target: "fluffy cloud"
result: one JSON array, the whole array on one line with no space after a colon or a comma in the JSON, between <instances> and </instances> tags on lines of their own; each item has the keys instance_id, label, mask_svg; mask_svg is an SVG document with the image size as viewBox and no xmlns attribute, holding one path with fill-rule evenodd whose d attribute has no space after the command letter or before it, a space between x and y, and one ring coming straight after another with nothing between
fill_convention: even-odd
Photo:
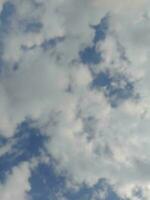
<instances>
[{"instance_id":1,"label":"fluffy cloud","mask_svg":"<svg viewBox=\"0 0 150 200\"><path fill-rule=\"evenodd\" d=\"M21 0L14 0L13 2L15 9L7 25L9 30L3 35L3 42L4 48L1 57L3 65L0 76L0 134L6 137L10 137L14 135L18 124L25 120L28 117L33 119L35 123L49 138L45 145L49 153L58 163L57 169L60 174L64 170L73 184L80 184L85 183L92 186L101 178L107 178L121 195L137 199L148 198L149 190L149 175L148 170L150 165L149 154L149 134L150 128L149 123L150 115L149 100L150 102L149 77L149 13L147 1L133 1L132 3L115 0L110 2L101 0L83 0L79 2L74 0L43 1L37 0L31 1ZM12 185L11 177L18 177L23 169L27 175L25 179L15 179L22 181L25 187L18 193L13 193L15 189L10 190L10 194L15 195L14 198L24 199L24 192L29 190L28 179L29 173L25 166L15 169L6 183L6 192L3 192L3 185L1 192L4 200L10 198L6 196L8 186ZM101 62L94 66L87 66L82 64L79 56L79 52L88 46L95 45L96 50L101 56ZM102 18L108 14L109 12L109 25L106 38L93 45L93 40L95 32L90 26L98 24ZM106 81L103 87L95 88L91 87L93 79L102 72L110 75L109 84L109 90L113 88L113 94L104 92L108 89ZM114 91L118 92L115 98L116 102L121 94L125 100L115 107L110 104L110 95L114 96ZM127 84L127 81L133 84L134 95L126 98L125 93L122 92ZM47 49L43 47L45 43L58 38L63 39L53 46L50 43ZM134 192L138 186L145 196L137 197ZM37 23L42 23L41 28L29 30L32 26L36 27ZM19 68L13 70L15 65ZM123 77L121 82L118 77Z\"/></svg>"},{"instance_id":2,"label":"fluffy cloud","mask_svg":"<svg viewBox=\"0 0 150 200\"><path fill-rule=\"evenodd\" d=\"M9 200L13 198L17 200L27 200L28 198L27 192L31 189L30 188L29 180L28 180L30 176L30 171L28 163L23 163L18 166L19 167L14 167L12 170L11 174L9 174L7 179L5 183L0 185L0 196L2 200Z\"/></svg>"}]
</instances>

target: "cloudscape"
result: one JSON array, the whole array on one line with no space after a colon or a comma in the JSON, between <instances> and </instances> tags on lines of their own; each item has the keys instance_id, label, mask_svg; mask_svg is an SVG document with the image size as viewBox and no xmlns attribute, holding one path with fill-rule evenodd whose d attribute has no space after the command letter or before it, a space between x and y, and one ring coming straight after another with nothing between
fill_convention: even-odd
<instances>
[{"instance_id":1,"label":"cloudscape","mask_svg":"<svg viewBox=\"0 0 150 200\"><path fill-rule=\"evenodd\" d=\"M150 195L150 0L144 0L29 0L0 0L0 200L137 200L150 200Z\"/></svg>"}]
</instances>

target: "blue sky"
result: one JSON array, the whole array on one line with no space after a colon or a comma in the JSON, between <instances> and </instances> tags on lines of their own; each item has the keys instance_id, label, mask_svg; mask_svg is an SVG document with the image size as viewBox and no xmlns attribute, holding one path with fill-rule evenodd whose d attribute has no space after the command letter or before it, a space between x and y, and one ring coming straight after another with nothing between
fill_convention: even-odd
<instances>
[{"instance_id":1,"label":"blue sky","mask_svg":"<svg viewBox=\"0 0 150 200\"><path fill-rule=\"evenodd\" d=\"M149 33L150 27L149 4L148 0L139 0L135 2L115 0L83 0L79 1L73 0L13 0L1 0L0 5L0 200L7 200L138 200L150 200L150 178L149 173L150 159L150 140L149 135L150 129L149 122L150 118L149 57L149 44L150 40Z\"/></svg>"}]
</instances>

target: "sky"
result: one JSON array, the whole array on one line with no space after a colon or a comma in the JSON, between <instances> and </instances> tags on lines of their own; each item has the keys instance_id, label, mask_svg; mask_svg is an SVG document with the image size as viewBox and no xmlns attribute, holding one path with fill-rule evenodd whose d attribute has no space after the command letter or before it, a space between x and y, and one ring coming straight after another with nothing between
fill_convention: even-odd
<instances>
[{"instance_id":1,"label":"sky","mask_svg":"<svg viewBox=\"0 0 150 200\"><path fill-rule=\"evenodd\" d=\"M150 194L150 78L150 48L150 0L144 0L90 0L0 0L0 200L126 200L150 200Z\"/></svg>"}]
</instances>

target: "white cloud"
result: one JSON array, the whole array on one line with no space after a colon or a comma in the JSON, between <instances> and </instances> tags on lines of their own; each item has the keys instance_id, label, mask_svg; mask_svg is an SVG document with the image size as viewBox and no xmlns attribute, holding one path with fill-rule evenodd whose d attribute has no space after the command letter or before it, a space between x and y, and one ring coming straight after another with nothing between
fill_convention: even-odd
<instances>
[{"instance_id":1,"label":"white cloud","mask_svg":"<svg viewBox=\"0 0 150 200\"><path fill-rule=\"evenodd\" d=\"M9 200L13 199L18 200L25 200L29 199L27 193L28 192L30 191L30 186L29 181L30 173L29 164L25 162L23 163L22 163L18 166L13 168L12 171L12 172L8 177L5 183L0 185L0 198L3 200Z\"/></svg>"},{"instance_id":2,"label":"white cloud","mask_svg":"<svg viewBox=\"0 0 150 200\"><path fill-rule=\"evenodd\" d=\"M145 6L146 0L135 0L131 2L130 0L125 1L121 0L112 0L110 3L109 0L91 0L92 3L96 6L102 7L103 8L107 8L109 12L110 11L115 11L120 12L125 11L127 12L129 10L134 10L132 11L143 8L144 4Z\"/></svg>"},{"instance_id":3,"label":"white cloud","mask_svg":"<svg viewBox=\"0 0 150 200\"><path fill-rule=\"evenodd\" d=\"M74 0L44 1L35 1L41 4L34 13L35 5L29 1L24 1L16 0L13 2L17 7L17 12L13 28L4 39L5 48L3 58L7 63L11 63L0 76L0 130L2 135L9 137L15 134L15 129L27 116L37 120L37 124L50 138L47 142L46 146L49 152L59 163L58 168L60 172L65 170L73 183L78 184L85 182L90 185L94 184L101 178L109 179L117 188L120 194L131 197L133 188L137 185L147 192L149 185L148 179L150 178L147 170L150 164L149 155L150 150L149 133L150 129L149 122L150 117L149 102L150 98L149 81L149 30L150 30L148 18L149 14L148 6L146 1L114 1L83 0L79 2ZM120 73L124 75L134 83L135 91L140 94L140 99L131 99L127 100L118 107L112 108L107 98L104 96L103 91L92 91L88 84L92 81L92 76L88 67L83 65L77 60L79 51L86 46L91 44L95 32L88 26L91 24L97 24L103 16L110 12L110 19L109 30L106 39L97 43L97 49L102 55L103 61L96 66L92 66L93 70L98 73L107 69L113 74ZM43 23L43 27L39 33L25 33L19 28L18 21L32 18ZM39 44L48 39L57 37L60 36L65 36L64 41L56 46L55 48L43 51ZM12 62L16 62L20 65L18 70L12 71ZM23 167L13 171L12 176L18 176ZM23 180L26 188L21 193L29 190L27 178ZM21 48L22 44L28 47L35 47L25 51ZM123 59L120 48L125 52L126 59ZM6 182L6 188L8 188L12 178ZM71 93L66 92L69 86L71 86ZM16 199L19 198L22 200L25 196L17 196ZM10 190L13 195L22 195L19 193L15 194ZM7 194L1 190L2 195Z\"/></svg>"}]
</instances>

